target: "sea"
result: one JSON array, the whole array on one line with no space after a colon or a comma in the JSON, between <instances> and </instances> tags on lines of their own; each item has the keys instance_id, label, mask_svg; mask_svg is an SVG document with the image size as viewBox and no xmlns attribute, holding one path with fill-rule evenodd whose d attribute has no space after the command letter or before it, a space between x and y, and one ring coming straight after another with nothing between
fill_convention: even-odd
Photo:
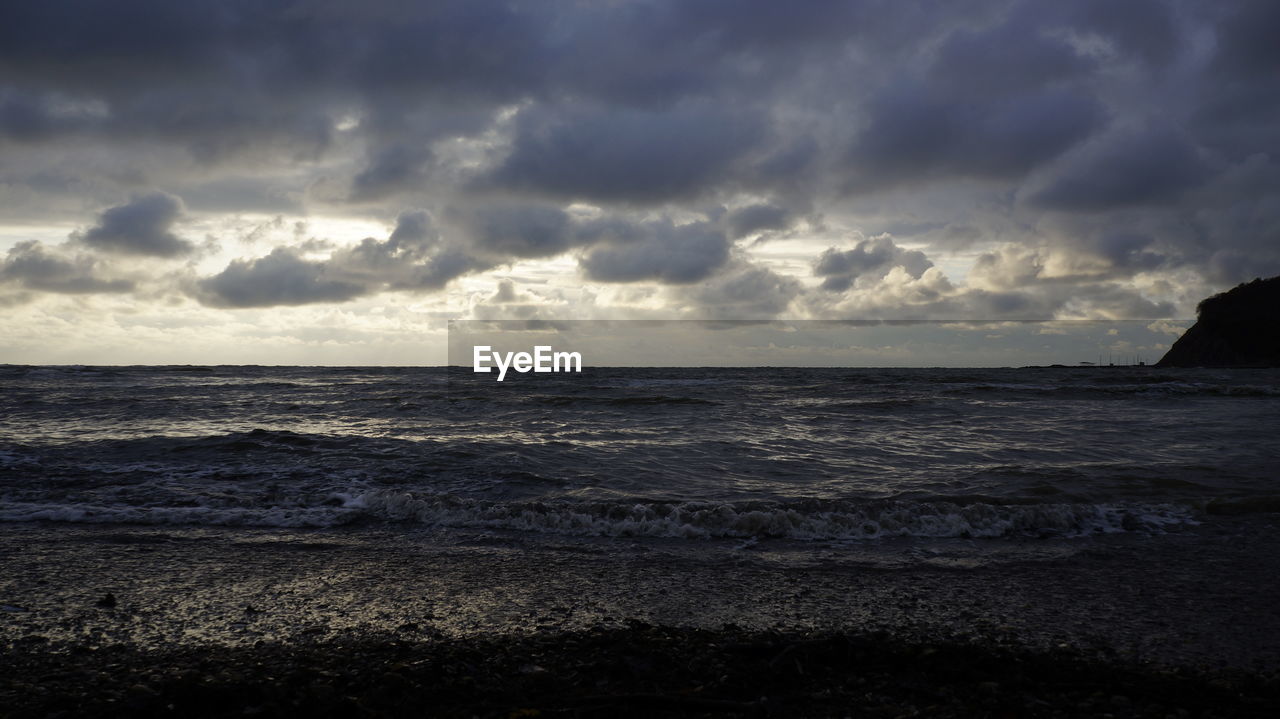
<instances>
[{"instance_id":1,"label":"sea","mask_svg":"<svg viewBox=\"0 0 1280 719\"><path fill-rule=\"evenodd\" d=\"M11 366L0 366L0 522L184 527L311 528L318 532L360 530L500 541L622 546L747 547L780 542L798 552L869 551L885 546L917 548L939 541L962 542L981 555L998 555L1000 547L1067 547L1088 537L1117 534L1147 537L1192 530L1216 517L1280 511L1280 371L1114 367L961 369L795 368L586 368L582 373L513 375L501 383L463 368L200 366Z\"/></svg>"}]
</instances>

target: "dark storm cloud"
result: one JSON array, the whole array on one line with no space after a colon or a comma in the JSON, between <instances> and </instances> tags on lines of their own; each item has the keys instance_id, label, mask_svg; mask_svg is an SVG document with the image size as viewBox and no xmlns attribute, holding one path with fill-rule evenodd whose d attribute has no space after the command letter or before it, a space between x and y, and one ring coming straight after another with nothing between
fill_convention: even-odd
<instances>
[{"instance_id":1,"label":"dark storm cloud","mask_svg":"<svg viewBox=\"0 0 1280 719\"><path fill-rule=\"evenodd\" d=\"M402 212L391 235L384 241L368 237L353 246L342 248L332 253L326 264L328 276L365 287L364 294L382 290L438 290L459 276L490 269L494 263L476 258L473 252L454 245L448 245L430 214L421 210Z\"/></svg>"},{"instance_id":2,"label":"dark storm cloud","mask_svg":"<svg viewBox=\"0 0 1280 719\"><path fill-rule=\"evenodd\" d=\"M489 298L488 303L507 304L519 301L513 282L510 280L503 280L499 282L498 287L494 295Z\"/></svg>"},{"instance_id":3,"label":"dark storm cloud","mask_svg":"<svg viewBox=\"0 0 1280 719\"><path fill-rule=\"evenodd\" d=\"M1076 51L1064 37L1047 34L1036 20L1027 13L1021 13L1005 23L979 29L959 29L945 38L927 73L927 81L934 94L987 99L1031 92L1084 75L1092 68L1092 61Z\"/></svg>"},{"instance_id":4,"label":"dark storm cloud","mask_svg":"<svg viewBox=\"0 0 1280 719\"><path fill-rule=\"evenodd\" d=\"M858 138L847 159L855 175L850 187L857 191L879 190L915 181L949 177L1016 178L1069 149L1102 124L1103 113L1097 101L1089 95L1062 89L1040 89L1028 94L982 102L957 102L942 100L926 88L892 88L871 102L872 122Z\"/></svg>"},{"instance_id":5,"label":"dark storm cloud","mask_svg":"<svg viewBox=\"0 0 1280 719\"><path fill-rule=\"evenodd\" d=\"M1170 318L1177 310L1170 302L1155 302L1144 297L1141 292L1114 284L1104 283L1091 283L1083 285L1087 291L1081 293L1079 287L1063 283L1009 291L969 290L958 298L965 303L967 316L977 318L1010 318L1036 320L1058 317L1064 315L1075 317L1092 317L1112 319L1153 319Z\"/></svg>"},{"instance_id":6,"label":"dark storm cloud","mask_svg":"<svg viewBox=\"0 0 1280 719\"><path fill-rule=\"evenodd\" d=\"M1115 277L1160 265L1166 259L1150 249L1151 238L1119 235L1104 237L1087 252L1087 269L1072 277L1047 273L1050 260L1038 252L1011 245L981 256L971 271L970 286L954 286L922 252L891 259L889 238L879 238L882 252L841 253L831 248L815 260L815 274L856 271L866 266L876 269L859 275L829 274L819 292L802 293L798 299L816 317L882 319L978 319L1047 320L1055 317L1129 319L1153 319L1172 316L1177 310L1172 303L1148 299L1141 291L1113 282ZM907 268L907 264L916 264L916 271ZM1109 259L1115 266L1103 266Z\"/></svg>"},{"instance_id":7,"label":"dark storm cloud","mask_svg":"<svg viewBox=\"0 0 1280 719\"><path fill-rule=\"evenodd\" d=\"M842 251L833 247L826 250L814 262L813 275L824 278L822 289L841 293L848 289L860 276L867 275L882 277L895 267L901 267L912 277L917 279L934 264L920 251L900 248L887 235L859 241L854 248Z\"/></svg>"},{"instance_id":8,"label":"dark storm cloud","mask_svg":"<svg viewBox=\"0 0 1280 719\"><path fill-rule=\"evenodd\" d=\"M1209 178L1210 169L1187 140L1170 131L1143 129L1119 134L1105 140L1065 167L1046 188L1032 195L1029 202L1048 209L1096 211L1135 205L1168 203L1176 201L1187 191L1199 186Z\"/></svg>"},{"instance_id":9,"label":"dark storm cloud","mask_svg":"<svg viewBox=\"0 0 1280 719\"><path fill-rule=\"evenodd\" d=\"M731 211L726 218L726 222L732 237L739 238L761 231L783 229L790 225L794 219L794 214L787 208L769 204L754 204Z\"/></svg>"},{"instance_id":10,"label":"dark storm cloud","mask_svg":"<svg viewBox=\"0 0 1280 719\"><path fill-rule=\"evenodd\" d=\"M533 205L504 205L449 209L444 233L439 230L430 214L424 211L403 212L388 239L366 238L354 244L335 248L332 243L312 240L293 247L278 247L263 258L234 260L218 275L195 281L190 293L204 304L217 307L260 307L341 302L382 291L436 291L461 276L486 271L518 259L556 256L574 248L586 251L580 258L581 269L590 279L603 282L633 282L647 279L681 286L708 278L729 261L731 241L710 221L676 224L669 220L636 220L621 215L579 219L555 208ZM324 258L308 256L328 252Z\"/></svg>"},{"instance_id":11,"label":"dark storm cloud","mask_svg":"<svg viewBox=\"0 0 1280 719\"><path fill-rule=\"evenodd\" d=\"M1095 250L1098 255L1106 259L1111 267L1129 272L1146 271L1156 269L1166 262L1166 256L1151 249L1154 242L1153 237L1137 234L1117 233L1100 236L1095 243Z\"/></svg>"},{"instance_id":12,"label":"dark storm cloud","mask_svg":"<svg viewBox=\"0 0 1280 719\"><path fill-rule=\"evenodd\" d=\"M384 199L403 189L422 184L426 180L425 168L431 157L430 151L424 147L408 145L395 144L386 148L372 159L368 167L355 176L352 181L351 200L359 202Z\"/></svg>"},{"instance_id":13,"label":"dark storm cloud","mask_svg":"<svg viewBox=\"0 0 1280 719\"><path fill-rule=\"evenodd\" d=\"M398 217L396 225L389 238L391 244L397 247L406 246L420 246L433 244L438 240L439 236L431 216L428 212L421 210L403 211Z\"/></svg>"},{"instance_id":14,"label":"dark storm cloud","mask_svg":"<svg viewBox=\"0 0 1280 719\"><path fill-rule=\"evenodd\" d=\"M1183 32L1175 19L1178 9L1175 4L1161 0L1128 0L1118 3L1107 0L1084 0L1080 2L1056 4L1055 10L1064 14L1064 23L1079 32L1094 33L1110 41L1110 46L1123 56L1135 58L1151 68L1160 68L1174 60Z\"/></svg>"},{"instance_id":15,"label":"dark storm cloud","mask_svg":"<svg viewBox=\"0 0 1280 719\"><path fill-rule=\"evenodd\" d=\"M394 280L410 266L423 261L438 244L438 239L433 233L416 237L400 231L399 226L387 241L366 238L351 246L338 249L330 255L331 272L348 279L360 278L362 282L370 284ZM405 223L402 216L401 227Z\"/></svg>"},{"instance_id":16,"label":"dark storm cloud","mask_svg":"<svg viewBox=\"0 0 1280 719\"><path fill-rule=\"evenodd\" d=\"M438 290L457 277L490 269L494 266L492 262L484 261L456 248L449 248L434 255L424 264L415 268L407 281L393 285L393 289L428 290Z\"/></svg>"},{"instance_id":17,"label":"dark storm cloud","mask_svg":"<svg viewBox=\"0 0 1280 719\"><path fill-rule=\"evenodd\" d=\"M801 283L793 278L780 275L765 267L743 263L739 263L708 280L682 289L681 297L694 305L694 311L697 315L710 318L734 319L775 317L786 313L792 301L804 292Z\"/></svg>"},{"instance_id":18,"label":"dark storm cloud","mask_svg":"<svg viewBox=\"0 0 1280 719\"><path fill-rule=\"evenodd\" d=\"M1202 83L1189 123L1198 139L1231 159L1242 159L1260 152L1268 152L1274 161L1280 141L1280 76L1280 54L1275 39L1280 31L1280 4L1263 1L1224 3L1214 8L1222 15L1216 29L1215 52Z\"/></svg>"},{"instance_id":19,"label":"dark storm cloud","mask_svg":"<svg viewBox=\"0 0 1280 719\"><path fill-rule=\"evenodd\" d=\"M1222 3L1226 16L1218 28L1218 35L1212 69L1222 78L1244 81L1265 78L1275 81L1275 68L1280 65L1280 49L1275 41L1275 32L1280 26L1280 6L1268 0L1251 0L1243 2Z\"/></svg>"},{"instance_id":20,"label":"dark storm cloud","mask_svg":"<svg viewBox=\"0 0 1280 719\"><path fill-rule=\"evenodd\" d=\"M95 120L93 107L58 107L56 97L40 96L10 88L0 88L0 140L10 140L20 142L37 142L73 132L92 126Z\"/></svg>"},{"instance_id":21,"label":"dark storm cloud","mask_svg":"<svg viewBox=\"0 0 1280 719\"><path fill-rule=\"evenodd\" d=\"M275 1L232 3L204 0L176 3L153 0L125 3L84 0L52 6L36 3L8 9L0 26L0 89L9 86L9 101L0 103L0 139L31 141L79 137L177 145L204 163L314 160L331 148L336 122L353 109L365 119L363 131L377 148L352 191L357 200L376 199L413 180L422 158L414 156L414 143L448 131L447 123L406 133L401 117L421 118L423 105L443 103L450 107L432 109L431 117L454 114L452 105L471 102L490 107L535 92L545 68L545 34L553 14L521 11L504 3L459 1L422 5L391 2L349 3ZM410 152L396 152L395 141L405 142ZM474 119L464 133L480 129ZM89 103L94 113L76 109Z\"/></svg>"},{"instance_id":22,"label":"dark storm cloud","mask_svg":"<svg viewBox=\"0 0 1280 719\"><path fill-rule=\"evenodd\" d=\"M281 246L264 257L253 260L235 260L221 273L198 282L197 297L204 303L214 307L243 308L306 304L318 302L340 302L352 299L368 292L367 288L359 284L326 277L326 263L308 260Z\"/></svg>"},{"instance_id":23,"label":"dark storm cloud","mask_svg":"<svg viewBox=\"0 0 1280 719\"><path fill-rule=\"evenodd\" d=\"M1122 277L1176 267L1217 281L1280 262L1274 236L1280 217L1273 180L1280 165L1280 9L1268 0L1217 3L995 0L970 3L731 0L579 2L265 0L261 2L71 0L61 3L11 3L0 22L0 208L9 213L49 197L50 208L108 203L141 187L166 187L200 213L339 211L389 218L406 205L432 208L441 224L428 242L370 239L320 260L296 252L241 261L206 282L205 296L223 305L329 301L395 288L438 289L454 278L527 259L576 253L588 279L690 284L733 273L731 240L794 226L802 218L835 217L862 231L909 222L981 229L970 241L1040 246L1046 221L1065 228L1051 237L1063 256L1088 259L1093 269L1065 277ZM174 230L183 208L174 196L153 195L110 209L80 239L95 251L177 258L194 248ZM821 276L829 289L844 292L861 276L897 266L833 249ZM278 293L256 289L273 275L289 281ZM738 208L700 223L709 206ZM920 242L944 244L938 232L919 235Z\"/></svg>"},{"instance_id":24,"label":"dark storm cloud","mask_svg":"<svg viewBox=\"0 0 1280 719\"><path fill-rule=\"evenodd\" d=\"M668 218L653 220L634 219L625 215L606 215L588 218L576 218L561 210L545 205L486 205L485 207L451 210L448 218L459 230L461 254L470 257L489 258L488 266L515 258L552 257L574 249L584 250L579 264L589 279L604 282L633 282L647 280L673 284L686 284L704 279L727 262L732 242L714 223L706 221L677 224ZM484 268L484 263L454 261L455 265L469 272Z\"/></svg>"},{"instance_id":25,"label":"dark storm cloud","mask_svg":"<svg viewBox=\"0 0 1280 719\"><path fill-rule=\"evenodd\" d=\"M847 158L854 174L850 186L857 191L878 190L904 183L947 177L1018 178L1082 141L1106 122L1106 112L1086 80L1095 63L1068 42L1062 27L1045 26L1043 14L1014 7L1006 20L977 28L962 27L943 36L941 44L916 74L904 71L902 79L884 86L869 98L867 128L857 136Z\"/></svg>"},{"instance_id":26,"label":"dark storm cloud","mask_svg":"<svg viewBox=\"0 0 1280 719\"><path fill-rule=\"evenodd\" d=\"M427 211L414 210L401 213L395 227L386 240L366 238L352 245L336 248L329 242L311 240L294 247L278 247L262 258L233 260L221 273L193 282L189 293L207 306L237 308L263 307L343 302L381 291L435 291L460 276L493 268L495 262L477 258L471 250L456 245L446 245L431 215ZM314 258L308 254L328 252L328 257Z\"/></svg>"},{"instance_id":27,"label":"dark storm cloud","mask_svg":"<svg viewBox=\"0 0 1280 719\"><path fill-rule=\"evenodd\" d=\"M183 203L190 212L201 213L234 214L243 213L282 214L296 214L304 212L305 208L294 189L275 178L255 176L241 173L227 176L208 181L191 183L182 187L181 194Z\"/></svg>"},{"instance_id":28,"label":"dark storm cloud","mask_svg":"<svg viewBox=\"0 0 1280 719\"><path fill-rule=\"evenodd\" d=\"M479 180L477 186L517 190L568 200L581 199L608 202L654 202L693 198L732 177L732 168L764 137L761 121L738 109L706 105L682 106L660 110L603 108L577 109L561 112L533 109L523 111L518 119L513 151L490 175Z\"/></svg>"},{"instance_id":29,"label":"dark storm cloud","mask_svg":"<svg viewBox=\"0 0 1280 719\"><path fill-rule=\"evenodd\" d=\"M523 258L549 257L561 254L574 245L570 230L571 222L569 215L560 209L546 206L518 204L514 205L487 205L471 208L454 208L446 215L460 230L471 246L479 252L498 257Z\"/></svg>"},{"instance_id":30,"label":"dark storm cloud","mask_svg":"<svg viewBox=\"0 0 1280 719\"><path fill-rule=\"evenodd\" d=\"M111 293L130 292L134 287L134 282L126 280L106 280L97 276L98 261L84 254L68 257L52 253L38 242L26 241L11 248L0 265L0 282L12 282L26 289L66 294Z\"/></svg>"},{"instance_id":31,"label":"dark storm cloud","mask_svg":"<svg viewBox=\"0 0 1280 719\"><path fill-rule=\"evenodd\" d=\"M596 246L581 258L581 267L589 279L606 282L630 282L650 280L671 284L688 284L706 278L728 261L731 243L722 231L705 222L675 225L668 221L656 221L628 229L634 236Z\"/></svg>"},{"instance_id":32,"label":"dark storm cloud","mask_svg":"<svg viewBox=\"0 0 1280 719\"><path fill-rule=\"evenodd\" d=\"M114 253L163 257L174 257L189 253L195 248L193 244L173 233L172 229L184 212L184 205L178 197L161 192L157 192L137 197L125 204L106 209L100 216L98 224L86 231L80 239L86 245L92 248Z\"/></svg>"}]
</instances>

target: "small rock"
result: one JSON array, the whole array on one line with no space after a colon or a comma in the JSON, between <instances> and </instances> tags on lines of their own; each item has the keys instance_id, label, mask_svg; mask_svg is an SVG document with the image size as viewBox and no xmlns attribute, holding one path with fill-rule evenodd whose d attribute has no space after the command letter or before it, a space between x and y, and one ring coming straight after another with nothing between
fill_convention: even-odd
<instances>
[{"instance_id":1,"label":"small rock","mask_svg":"<svg viewBox=\"0 0 1280 719\"><path fill-rule=\"evenodd\" d=\"M102 608L115 608L117 605L117 600L113 593L107 593L95 603L95 606Z\"/></svg>"}]
</instances>

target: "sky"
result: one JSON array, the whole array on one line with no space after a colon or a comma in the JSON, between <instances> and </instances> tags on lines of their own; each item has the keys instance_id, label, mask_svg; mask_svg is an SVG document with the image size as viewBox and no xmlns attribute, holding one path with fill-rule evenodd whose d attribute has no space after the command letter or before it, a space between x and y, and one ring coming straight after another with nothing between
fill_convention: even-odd
<instances>
[{"instance_id":1,"label":"sky","mask_svg":"<svg viewBox=\"0 0 1280 719\"><path fill-rule=\"evenodd\" d=\"M1126 348L1158 357L1208 295L1280 268L1280 2L1174 0L809 1L754 0L459 2L296 0L73 0L57 3L8 3L0 12L0 362L99 364L197 363L412 365L445 363L448 320L530 319L563 320L1143 320Z\"/></svg>"}]
</instances>

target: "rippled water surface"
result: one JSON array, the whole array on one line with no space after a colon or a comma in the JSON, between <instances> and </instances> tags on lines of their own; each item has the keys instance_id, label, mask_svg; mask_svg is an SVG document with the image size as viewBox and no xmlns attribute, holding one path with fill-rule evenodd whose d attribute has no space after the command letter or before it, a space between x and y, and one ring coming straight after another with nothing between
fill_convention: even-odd
<instances>
[{"instance_id":1,"label":"rippled water surface","mask_svg":"<svg viewBox=\"0 0 1280 719\"><path fill-rule=\"evenodd\" d=\"M523 376L499 384L486 377L437 368L109 367L0 367L0 519L200 525L321 526L374 522L573 535L705 537L781 537L840 541L889 536L1074 536L1100 532L1155 531L1219 512L1264 511L1280 505L1275 468L1280 466L1280 373L1264 370L1161 370L1152 368L1010 369L590 369L582 374Z\"/></svg>"}]
</instances>

